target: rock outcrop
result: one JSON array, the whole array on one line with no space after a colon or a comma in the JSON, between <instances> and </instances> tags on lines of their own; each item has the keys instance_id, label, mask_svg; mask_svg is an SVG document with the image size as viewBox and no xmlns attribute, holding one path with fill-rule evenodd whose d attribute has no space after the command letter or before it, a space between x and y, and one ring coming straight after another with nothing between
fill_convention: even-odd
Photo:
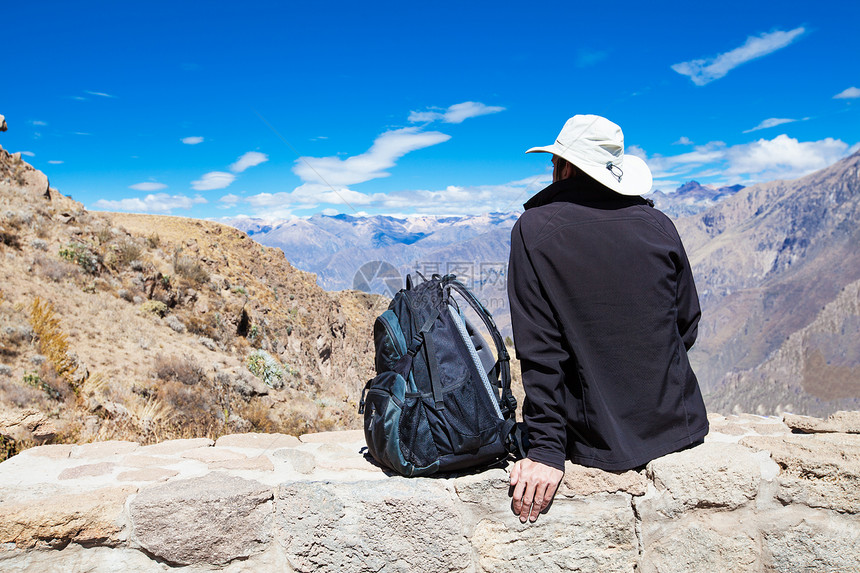
<instances>
[{"instance_id":1,"label":"rock outcrop","mask_svg":"<svg viewBox=\"0 0 860 573\"><path fill-rule=\"evenodd\" d=\"M860 554L860 436L856 432L857 413L843 413L827 421L787 416L785 421L772 417L711 415L712 431L703 445L654 460L642 471L611 473L570 464L550 510L533 524L521 524L511 511L506 467L470 474L412 479L390 476L361 453L364 443L361 431L307 434L298 438L281 434L235 434L217 439L172 440L148 446L118 441L75 445L47 445L30 448L0 465L0 568L4 571L315 571L369 571L491 572L522 571L859 571Z\"/></svg>"}]
</instances>

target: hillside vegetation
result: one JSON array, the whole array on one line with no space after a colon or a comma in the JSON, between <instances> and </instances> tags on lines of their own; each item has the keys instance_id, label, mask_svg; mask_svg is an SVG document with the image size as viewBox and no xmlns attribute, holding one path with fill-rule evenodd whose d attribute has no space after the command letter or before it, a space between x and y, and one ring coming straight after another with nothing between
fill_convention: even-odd
<instances>
[{"instance_id":1,"label":"hillside vegetation","mask_svg":"<svg viewBox=\"0 0 860 573\"><path fill-rule=\"evenodd\" d=\"M292 267L280 249L262 247L236 229L216 223L182 218L88 212L78 203L50 188L46 176L0 147L0 441L8 454L35 442L125 439L148 443L175 437L208 436L251 430L297 434L313 431L362 427L355 408L365 381L373 374L371 323L388 302L384 297L352 291L329 293L316 286L315 276Z\"/></svg>"}]
</instances>

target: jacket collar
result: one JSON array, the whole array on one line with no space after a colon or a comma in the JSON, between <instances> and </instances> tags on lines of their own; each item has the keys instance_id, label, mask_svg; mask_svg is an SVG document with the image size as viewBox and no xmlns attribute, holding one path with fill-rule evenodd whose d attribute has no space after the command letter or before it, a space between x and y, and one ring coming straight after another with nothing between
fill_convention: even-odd
<instances>
[{"instance_id":1,"label":"jacket collar","mask_svg":"<svg viewBox=\"0 0 860 573\"><path fill-rule=\"evenodd\" d=\"M558 181L553 183L529 199L524 205L525 210L557 202L569 202L597 208L614 209L635 205L654 205L651 201L638 196L626 196L616 193L589 177L582 176Z\"/></svg>"}]
</instances>

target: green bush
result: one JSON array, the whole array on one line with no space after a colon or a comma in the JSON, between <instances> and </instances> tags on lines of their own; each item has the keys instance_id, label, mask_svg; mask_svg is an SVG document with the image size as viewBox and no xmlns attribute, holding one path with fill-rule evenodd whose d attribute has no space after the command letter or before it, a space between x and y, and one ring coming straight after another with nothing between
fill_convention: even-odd
<instances>
[{"instance_id":1,"label":"green bush","mask_svg":"<svg viewBox=\"0 0 860 573\"><path fill-rule=\"evenodd\" d=\"M26 373L23 377L23 382L28 385L43 391L51 398L55 400L60 400L62 397L61 393L55 388L42 379L38 373L33 372L31 373Z\"/></svg>"},{"instance_id":2,"label":"green bush","mask_svg":"<svg viewBox=\"0 0 860 573\"><path fill-rule=\"evenodd\" d=\"M78 243L71 243L60 249L59 256L64 259L78 264L84 271L90 274L97 274L99 267L99 261L97 256L85 245Z\"/></svg>"},{"instance_id":3,"label":"green bush","mask_svg":"<svg viewBox=\"0 0 860 573\"><path fill-rule=\"evenodd\" d=\"M247 359L247 366L250 372L262 380L264 383L273 388L278 389L282 388L284 384L285 371L278 361L267 352L261 349L252 352Z\"/></svg>"}]
</instances>

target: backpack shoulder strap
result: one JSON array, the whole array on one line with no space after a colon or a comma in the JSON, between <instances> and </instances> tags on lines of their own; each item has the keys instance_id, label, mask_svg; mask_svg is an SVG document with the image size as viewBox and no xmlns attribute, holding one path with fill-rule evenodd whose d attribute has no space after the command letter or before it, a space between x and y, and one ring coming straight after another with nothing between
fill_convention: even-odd
<instances>
[{"instance_id":1,"label":"backpack shoulder strap","mask_svg":"<svg viewBox=\"0 0 860 573\"><path fill-rule=\"evenodd\" d=\"M501 407L504 418L514 418L516 413L516 400L511 391L510 356L499 331L490 313L471 291L467 288L452 275L448 275L442 278L444 288L456 291L473 308L484 324L489 332L497 349L497 366L499 370L499 378L501 386Z\"/></svg>"}]
</instances>

